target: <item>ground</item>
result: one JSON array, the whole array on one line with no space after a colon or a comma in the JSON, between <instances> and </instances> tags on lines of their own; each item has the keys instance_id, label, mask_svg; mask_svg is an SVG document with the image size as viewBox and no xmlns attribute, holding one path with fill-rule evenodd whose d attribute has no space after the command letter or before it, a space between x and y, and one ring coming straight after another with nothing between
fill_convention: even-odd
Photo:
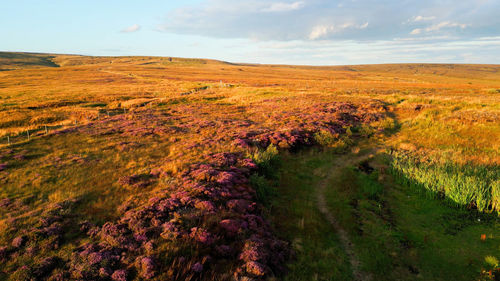
<instances>
[{"instance_id":1,"label":"ground","mask_svg":"<svg viewBox=\"0 0 500 281\"><path fill-rule=\"evenodd\" d=\"M0 53L0 280L60 279L93 280L214 280L235 278L309 280L493 280L498 277L499 241L500 176L500 65L443 65L417 64L322 67L238 64L210 60L151 57L92 57L50 54Z\"/></svg>"}]
</instances>

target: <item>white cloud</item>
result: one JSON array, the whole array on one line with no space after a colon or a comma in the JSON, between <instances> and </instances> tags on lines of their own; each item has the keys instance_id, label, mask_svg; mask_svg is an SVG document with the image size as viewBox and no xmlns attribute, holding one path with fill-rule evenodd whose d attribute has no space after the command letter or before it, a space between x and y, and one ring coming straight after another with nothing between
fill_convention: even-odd
<instances>
[{"instance_id":1,"label":"white cloud","mask_svg":"<svg viewBox=\"0 0 500 281\"><path fill-rule=\"evenodd\" d=\"M422 33L422 29L418 28L413 30L409 33L412 35L417 35Z\"/></svg>"},{"instance_id":2,"label":"white cloud","mask_svg":"<svg viewBox=\"0 0 500 281\"><path fill-rule=\"evenodd\" d=\"M413 29L410 33L412 35L417 35L422 33L423 31L428 32L436 32L446 28L454 28L459 27L457 28L464 29L466 28L470 25L465 24L447 21L445 21L437 24L431 25L424 29L420 28Z\"/></svg>"},{"instance_id":3,"label":"white cloud","mask_svg":"<svg viewBox=\"0 0 500 281\"><path fill-rule=\"evenodd\" d=\"M445 41L460 40L460 37L445 35L438 35L440 36L436 36L416 37L405 37L399 38L401 37L394 38L394 41L409 42L417 42L422 43L428 41L435 41L433 42L440 41Z\"/></svg>"},{"instance_id":4,"label":"white cloud","mask_svg":"<svg viewBox=\"0 0 500 281\"><path fill-rule=\"evenodd\" d=\"M500 40L500 36L490 36L486 37L481 37L478 39L483 40Z\"/></svg>"},{"instance_id":5,"label":"white cloud","mask_svg":"<svg viewBox=\"0 0 500 281\"><path fill-rule=\"evenodd\" d=\"M425 29L427 32L438 31L444 28L449 28L458 27L462 29L464 29L469 25L465 24L458 23L454 22L446 21L431 26Z\"/></svg>"},{"instance_id":6,"label":"white cloud","mask_svg":"<svg viewBox=\"0 0 500 281\"><path fill-rule=\"evenodd\" d=\"M133 25L128 27L122 30L121 32L126 33L130 33L135 32L141 29L141 26L137 24L135 24Z\"/></svg>"},{"instance_id":7,"label":"white cloud","mask_svg":"<svg viewBox=\"0 0 500 281\"><path fill-rule=\"evenodd\" d=\"M345 23L341 25L320 25L314 26L310 34L309 35L309 39L312 40L320 39L329 35L342 32L348 29L358 29L358 30L367 28L369 24L367 21L365 24L359 25L351 23Z\"/></svg>"},{"instance_id":8,"label":"white cloud","mask_svg":"<svg viewBox=\"0 0 500 281\"><path fill-rule=\"evenodd\" d=\"M430 21L436 19L436 17L434 16L426 16L428 17L419 15L414 17L409 21L416 22Z\"/></svg>"},{"instance_id":9,"label":"white cloud","mask_svg":"<svg viewBox=\"0 0 500 281\"><path fill-rule=\"evenodd\" d=\"M305 3L301 1L297 1L299 2L287 3L282 2L274 3L273 3L269 6L261 10L264 12L286 12L291 11L298 10L302 9L305 5Z\"/></svg>"},{"instance_id":10,"label":"white cloud","mask_svg":"<svg viewBox=\"0 0 500 281\"><path fill-rule=\"evenodd\" d=\"M318 25L313 28L309 36L310 39L313 40L320 38L333 31L334 31L335 27L334 26L330 26Z\"/></svg>"}]
</instances>

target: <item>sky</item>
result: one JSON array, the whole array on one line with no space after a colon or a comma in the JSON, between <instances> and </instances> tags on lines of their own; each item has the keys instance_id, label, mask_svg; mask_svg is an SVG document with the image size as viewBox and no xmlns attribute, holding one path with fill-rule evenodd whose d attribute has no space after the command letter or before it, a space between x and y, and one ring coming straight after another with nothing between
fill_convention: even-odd
<instances>
[{"instance_id":1,"label":"sky","mask_svg":"<svg viewBox=\"0 0 500 281\"><path fill-rule=\"evenodd\" d=\"M489 63L500 64L500 0L223 0L185 0L181 1L125 0L3 0L0 21L0 51L20 51L112 56L133 55L208 58L234 62L321 65L371 64L376 63Z\"/></svg>"}]
</instances>

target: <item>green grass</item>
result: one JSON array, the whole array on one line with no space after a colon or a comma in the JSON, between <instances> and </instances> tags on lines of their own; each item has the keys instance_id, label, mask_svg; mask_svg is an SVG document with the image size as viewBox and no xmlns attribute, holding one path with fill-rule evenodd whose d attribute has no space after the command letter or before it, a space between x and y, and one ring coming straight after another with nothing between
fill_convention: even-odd
<instances>
[{"instance_id":1,"label":"green grass","mask_svg":"<svg viewBox=\"0 0 500 281\"><path fill-rule=\"evenodd\" d=\"M455 207L436 197L431 197L413 188L397 184L388 171L387 155L376 155L369 163L376 169L372 174L366 174L353 166L343 167L332 179L326 193L329 208L341 225L348 232L357 254L362 263L362 270L371 274L374 280L489 280L480 272L494 268L494 264L500 257L500 222L497 216ZM271 211L272 220L278 233L293 242L298 258L290 264L290 273L285 280L349 280L350 269L345 255L332 228L324 220L315 205L315 186L337 157L352 157L338 155L328 152L302 152L297 154L283 157L282 172L278 191L280 195L274 199ZM487 239L481 240L483 234Z\"/></svg>"},{"instance_id":2,"label":"green grass","mask_svg":"<svg viewBox=\"0 0 500 281\"><path fill-rule=\"evenodd\" d=\"M388 175L384 175L384 184L378 182L378 172L367 175L354 168L346 168L335 185L342 186L344 191L330 190L330 205L345 218L343 223L349 229L366 271L373 273L377 280L473 280L479 277L482 268L486 268L485 258L492 255L497 258L500 248L500 223L496 216L483 214L453 207L436 198L430 198L419 191L393 183ZM486 242L480 239L481 234L487 234Z\"/></svg>"},{"instance_id":3,"label":"green grass","mask_svg":"<svg viewBox=\"0 0 500 281\"><path fill-rule=\"evenodd\" d=\"M311 174L315 169L329 163L321 159L305 157L299 158L293 155L283 155L283 167L280 174L280 181L278 190L279 196L274 198L269 216L275 228L277 234L291 242L297 256L289 266L289 271L283 280L352 280L349 262L340 245L337 237L316 207L314 188L320 178Z\"/></svg>"},{"instance_id":4,"label":"green grass","mask_svg":"<svg viewBox=\"0 0 500 281\"><path fill-rule=\"evenodd\" d=\"M250 176L249 180L256 193L257 201L268 207L271 203L273 198L277 195L276 184L278 183L279 175L280 158L278 149L274 145L270 144L265 150L258 150L248 155L258 166L258 172Z\"/></svg>"},{"instance_id":5,"label":"green grass","mask_svg":"<svg viewBox=\"0 0 500 281\"><path fill-rule=\"evenodd\" d=\"M481 211L492 211L497 210L500 214L500 168L496 166L481 166L468 164L464 165L460 165L447 162L443 164L428 162L421 162L410 155L394 152L391 167L399 182L412 187L429 191L436 194L441 194L459 206L467 206L476 208Z\"/></svg>"}]
</instances>

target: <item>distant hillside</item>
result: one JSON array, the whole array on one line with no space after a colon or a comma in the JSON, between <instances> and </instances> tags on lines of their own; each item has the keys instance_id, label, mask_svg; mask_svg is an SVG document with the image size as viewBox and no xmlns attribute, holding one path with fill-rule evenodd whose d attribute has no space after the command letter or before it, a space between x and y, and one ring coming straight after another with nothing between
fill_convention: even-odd
<instances>
[{"instance_id":1,"label":"distant hillside","mask_svg":"<svg viewBox=\"0 0 500 281\"><path fill-rule=\"evenodd\" d=\"M229 63L215 60L190 58L163 57L145 56L89 56L77 55L55 54L29 53L15 52L0 52L0 71L31 68L50 67L76 66L85 65L113 64L142 65L158 66L167 65L192 65L219 64L231 64Z\"/></svg>"},{"instance_id":2,"label":"distant hillside","mask_svg":"<svg viewBox=\"0 0 500 281\"><path fill-rule=\"evenodd\" d=\"M56 56L48 54L24 53L0 52L0 70L8 70L26 68L51 67L58 67L60 66L51 60Z\"/></svg>"},{"instance_id":3,"label":"distant hillside","mask_svg":"<svg viewBox=\"0 0 500 281\"><path fill-rule=\"evenodd\" d=\"M452 78L463 78L496 81L500 76L500 65L484 64L413 64L409 63L395 64L354 65L336 66L316 66L294 65L283 65L240 63L233 63L209 59L168 57L146 56L92 56L57 54L27 53L14 52L0 52L0 71L20 69L48 67L64 67L89 65L98 66L115 66L120 65L126 67L134 66L145 67L158 67L195 66L210 65L214 66L225 65L229 67L256 69L285 69L325 71L332 71L357 74L374 75L381 77L397 73L401 78L422 79L441 79L448 80Z\"/></svg>"},{"instance_id":4,"label":"distant hillside","mask_svg":"<svg viewBox=\"0 0 500 281\"><path fill-rule=\"evenodd\" d=\"M500 65L472 64L379 64L377 65L364 65L346 66L340 67L346 70L360 72L394 73L421 76L427 76L431 75L461 78L496 79L498 79L500 72Z\"/></svg>"},{"instance_id":5,"label":"distant hillside","mask_svg":"<svg viewBox=\"0 0 500 281\"><path fill-rule=\"evenodd\" d=\"M172 57L162 57L140 56L119 56L115 57L107 56L87 56L65 55L57 55L53 61L62 66L96 65L103 64L107 65L111 64L134 65L155 66L174 65L194 65L217 64L223 63L222 62L213 60L203 59L178 58Z\"/></svg>"}]
</instances>

